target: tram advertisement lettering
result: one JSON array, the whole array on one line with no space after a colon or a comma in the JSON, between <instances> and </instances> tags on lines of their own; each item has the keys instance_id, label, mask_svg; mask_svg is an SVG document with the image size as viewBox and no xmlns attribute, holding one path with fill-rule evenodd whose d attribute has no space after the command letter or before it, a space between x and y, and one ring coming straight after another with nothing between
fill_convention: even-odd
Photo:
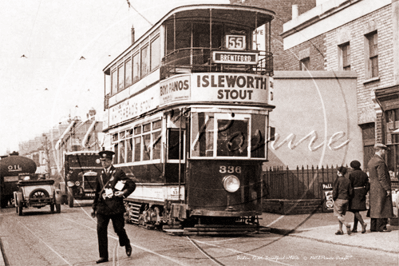
<instances>
[{"instance_id":1,"label":"tram advertisement lettering","mask_svg":"<svg viewBox=\"0 0 399 266\"><path fill-rule=\"evenodd\" d=\"M215 74L212 75L207 74L203 75L197 75L197 84L198 88L202 87L205 88L209 87L222 88L243 88L254 89L267 90L267 79L266 77L246 75L227 75L221 74L217 75Z\"/></svg>"},{"instance_id":2,"label":"tram advertisement lettering","mask_svg":"<svg viewBox=\"0 0 399 266\"><path fill-rule=\"evenodd\" d=\"M174 80L169 82L165 84L161 84L160 87L160 95L163 96L170 93L183 90L188 90L189 88L189 80L187 79L183 79L185 80Z\"/></svg>"},{"instance_id":3,"label":"tram advertisement lettering","mask_svg":"<svg viewBox=\"0 0 399 266\"><path fill-rule=\"evenodd\" d=\"M160 83L160 98L161 104L172 102L172 101L187 100L190 98L190 76L188 75L181 75L183 76L178 76L170 79L166 81Z\"/></svg>"}]
</instances>

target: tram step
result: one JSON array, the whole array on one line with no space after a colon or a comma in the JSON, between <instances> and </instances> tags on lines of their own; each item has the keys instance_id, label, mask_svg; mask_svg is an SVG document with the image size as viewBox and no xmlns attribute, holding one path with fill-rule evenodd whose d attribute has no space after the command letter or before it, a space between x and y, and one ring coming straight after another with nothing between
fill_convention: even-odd
<instances>
[{"instance_id":1,"label":"tram step","mask_svg":"<svg viewBox=\"0 0 399 266\"><path fill-rule=\"evenodd\" d=\"M184 229L188 231L199 232L238 232L251 231L255 231L256 229L255 227L237 228L223 228L219 227L217 228L213 227L203 228L199 228L193 227L195 228L186 228Z\"/></svg>"},{"instance_id":2,"label":"tram step","mask_svg":"<svg viewBox=\"0 0 399 266\"><path fill-rule=\"evenodd\" d=\"M216 231L212 232L208 231L188 231L184 230L184 235L244 235L252 233L253 232L247 231L231 231L227 232L221 231Z\"/></svg>"},{"instance_id":3,"label":"tram step","mask_svg":"<svg viewBox=\"0 0 399 266\"><path fill-rule=\"evenodd\" d=\"M236 228L234 229L241 228L255 228L258 226L254 225L243 224L233 225L223 225L203 224L197 224L193 226L196 228Z\"/></svg>"}]
</instances>

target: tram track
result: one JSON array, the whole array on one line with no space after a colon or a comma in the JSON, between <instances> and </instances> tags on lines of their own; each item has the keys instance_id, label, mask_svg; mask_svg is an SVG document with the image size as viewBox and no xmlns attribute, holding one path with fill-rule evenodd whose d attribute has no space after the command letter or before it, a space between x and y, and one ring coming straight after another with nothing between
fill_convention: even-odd
<instances>
[{"instance_id":1,"label":"tram track","mask_svg":"<svg viewBox=\"0 0 399 266\"><path fill-rule=\"evenodd\" d=\"M131 246L142 250L160 257L168 260L176 264L176 265L180 265L184 266L188 264L183 263L168 256L163 255L154 251L138 245L133 243L131 243ZM65 220L67 220L73 223L78 225L83 226L93 231L96 231L96 228L88 227L90 226L83 225L74 221L70 219L66 218ZM108 237L118 240L118 238L117 236L108 234ZM115 259L115 256L114 257Z\"/></svg>"}]
</instances>

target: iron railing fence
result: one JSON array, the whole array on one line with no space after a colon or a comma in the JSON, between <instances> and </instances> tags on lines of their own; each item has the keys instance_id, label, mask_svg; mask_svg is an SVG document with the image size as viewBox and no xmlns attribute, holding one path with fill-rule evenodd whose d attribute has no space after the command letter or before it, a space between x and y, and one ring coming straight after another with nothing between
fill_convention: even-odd
<instances>
[{"instance_id":1,"label":"iron railing fence","mask_svg":"<svg viewBox=\"0 0 399 266\"><path fill-rule=\"evenodd\" d=\"M288 167L272 167L263 172L264 192L264 198L269 199L287 199L291 200L306 199L323 199L323 193L320 184L329 182L333 183L337 176L337 170L339 166L314 167L314 166L299 167L291 171Z\"/></svg>"}]
</instances>

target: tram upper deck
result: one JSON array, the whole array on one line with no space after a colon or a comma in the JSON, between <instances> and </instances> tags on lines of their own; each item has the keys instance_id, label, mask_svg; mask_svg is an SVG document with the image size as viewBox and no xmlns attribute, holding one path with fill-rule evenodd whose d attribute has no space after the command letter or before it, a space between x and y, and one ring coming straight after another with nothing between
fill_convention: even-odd
<instances>
[{"instance_id":1,"label":"tram upper deck","mask_svg":"<svg viewBox=\"0 0 399 266\"><path fill-rule=\"evenodd\" d=\"M273 61L270 49L270 25L275 13L261 8L233 5L192 5L179 7L172 10L121 54L104 68L106 82L105 95L105 109L116 104L159 81L174 75L209 72L230 73L245 73L271 76L273 72ZM258 36L255 31L264 24L262 40L257 40ZM257 46L253 43L262 43L262 50ZM252 86L250 78L250 83L246 82L245 86Z\"/></svg>"}]
</instances>

